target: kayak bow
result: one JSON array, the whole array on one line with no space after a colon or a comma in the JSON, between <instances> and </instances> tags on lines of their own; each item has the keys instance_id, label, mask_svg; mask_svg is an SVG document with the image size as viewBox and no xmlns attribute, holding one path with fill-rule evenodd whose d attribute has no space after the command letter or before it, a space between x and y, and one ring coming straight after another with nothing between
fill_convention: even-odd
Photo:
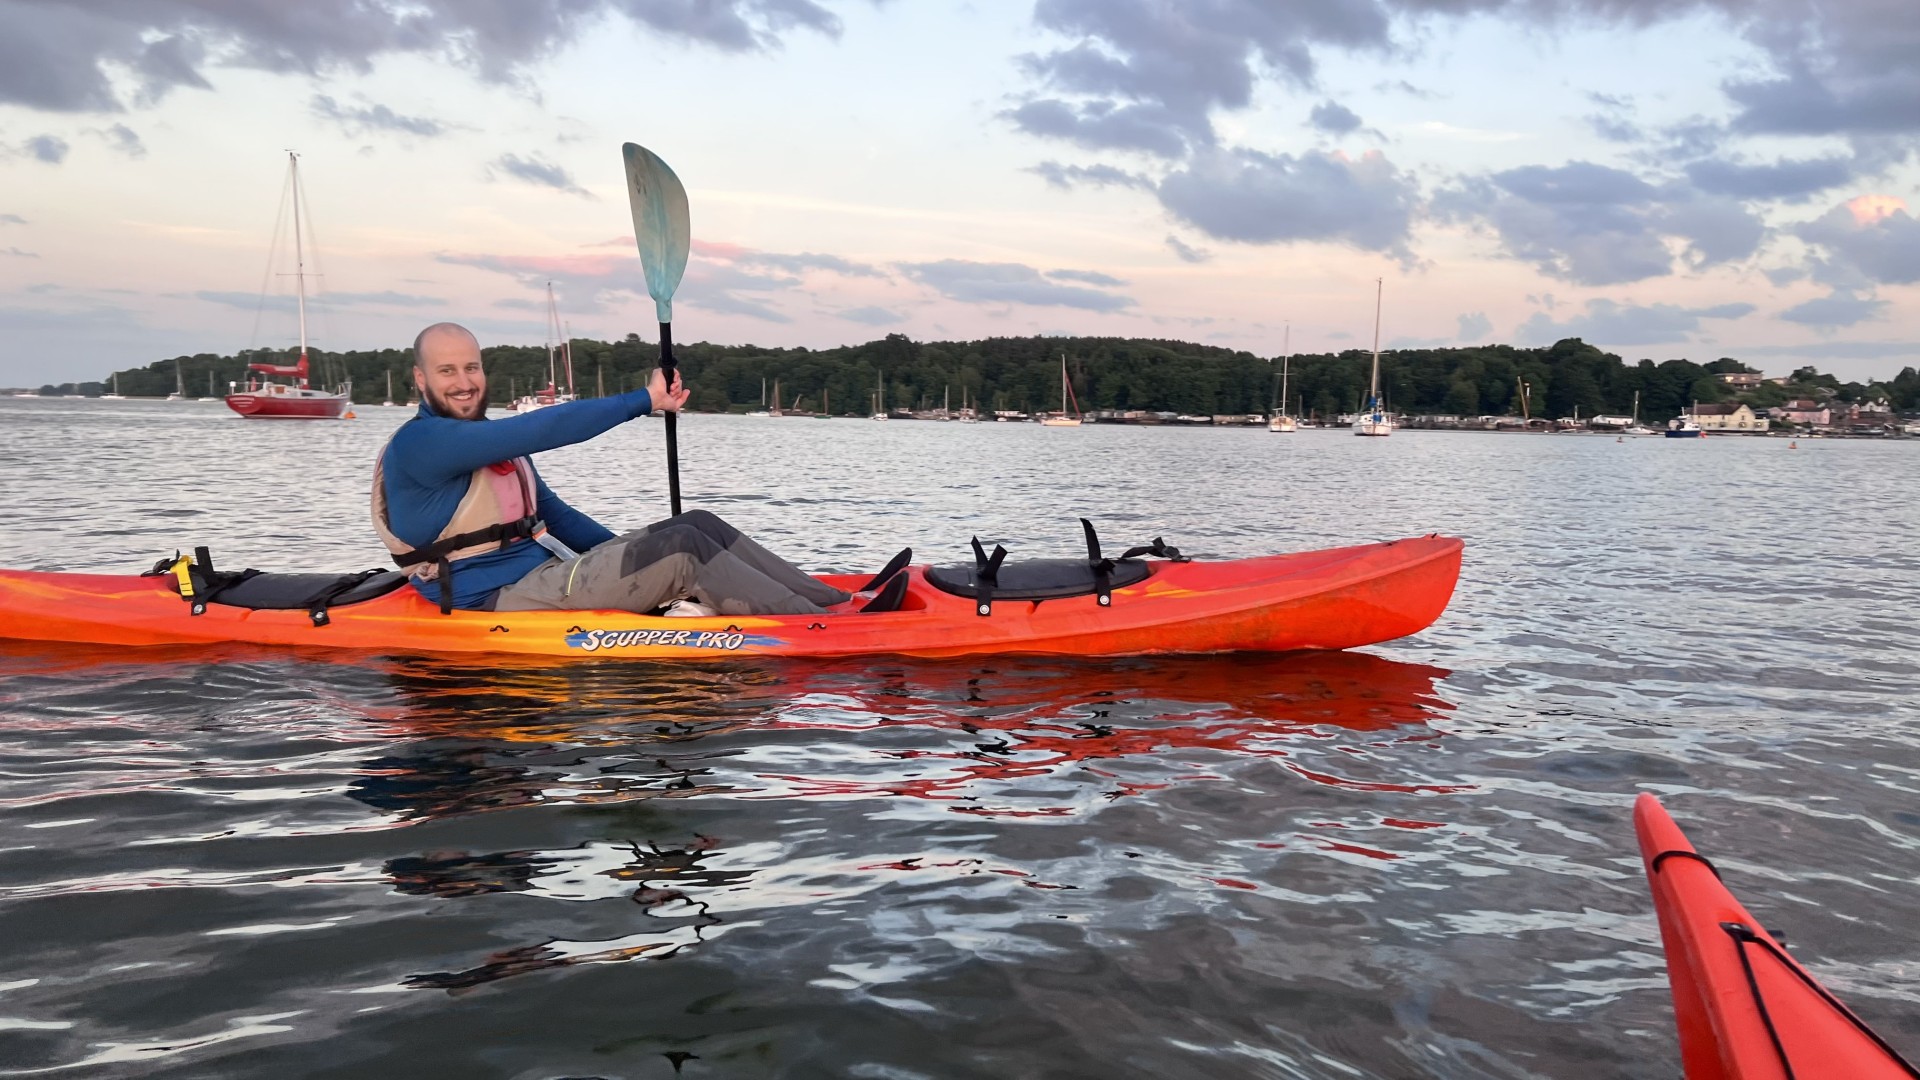
<instances>
[{"instance_id":1,"label":"kayak bow","mask_svg":"<svg viewBox=\"0 0 1920 1080\"><path fill-rule=\"evenodd\" d=\"M1659 920L1687 1080L1774 1080L1920 1078L1920 1074L1781 947L1721 883L1718 873L1695 849L1652 794L1640 794L1633 819Z\"/></svg>"}]
</instances>

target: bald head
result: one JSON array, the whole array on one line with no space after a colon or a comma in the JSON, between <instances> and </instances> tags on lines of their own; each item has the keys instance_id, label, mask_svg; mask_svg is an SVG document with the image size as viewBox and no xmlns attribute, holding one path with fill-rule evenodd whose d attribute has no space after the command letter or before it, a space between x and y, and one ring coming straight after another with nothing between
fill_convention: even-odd
<instances>
[{"instance_id":1,"label":"bald head","mask_svg":"<svg viewBox=\"0 0 1920 1080\"><path fill-rule=\"evenodd\" d=\"M420 370L429 370L436 361L463 360L469 355L478 356L479 344L472 333L458 323L440 322L429 326L420 332L413 345L414 363Z\"/></svg>"},{"instance_id":2,"label":"bald head","mask_svg":"<svg viewBox=\"0 0 1920 1080\"><path fill-rule=\"evenodd\" d=\"M477 339L465 328L455 323L445 322L429 326L418 335L414 344L415 382L424 400L438 415L455 419L471 420L484 418L486 408L486 380Z\"/></svg>"}]
</instances>

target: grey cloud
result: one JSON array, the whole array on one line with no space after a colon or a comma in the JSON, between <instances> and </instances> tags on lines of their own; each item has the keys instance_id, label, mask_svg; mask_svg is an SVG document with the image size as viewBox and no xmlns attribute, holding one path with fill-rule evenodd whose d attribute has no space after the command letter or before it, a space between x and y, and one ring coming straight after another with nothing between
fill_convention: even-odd
<instances>
[{"instance_id":1,"label":"grey cloud","mask_svg":"<svg viewBox=\"0 0 1920 1080\"><path fill-rule=\"evenodd\" d=\"M1091 166L1068 165L1047 160L1026 170L1041 176L1048 184L1063 189L1070 189L1076 185L1094 187L1123 186L1152 190L1153 182L1145 176L1109 165L1099 164Z\"/></svg>"},{"instance_id":2,"label":"grey cloud","mask_svg":"<svg viewBox=\"0 0 1920 1080\"><path fill-rule=\"evenodd\" d=\"M1456 336L1457 340L1463 342L1484 342L1488 340L1493 330L1492 322L1484 312L1463 313L1457 317L1458 332Z\"/></svg>"},{"instance_id":3,"label":"grey cloud","mask_svg":"<svg viewBox=\"0 0 1920 1080\"><path fill-rule=\"evenodd\" d=\"M28 224L28 220L16 214L10 213L0 213L0 224L11 224L24 225Z\"/></svg>"},{"instance_id":4,"label":"grey cloud","mask_svg":"<svg viewBox=\"0 0 1920 1080\"><path fill-rule=\"evenodd\" d=\"M201 290L191 294L196 298L203 301L244 310L251 310L282 312L293 312L297 310L297 303L294 297L287 296L245 293L232 291Z\"/></svg>"},{"instance_id":5,"label":"grey cloud","mask_svg":"<svg viewBox=\"0 0 1920 1080\"><path fill-rule=\"evenodd\" d=\"M1807 301L1782 311L1778 318L1822 329L1835 329L1847 327L1876 318L1888 306L1887 302L1868 296L1861 296L1850 290L1834 289L1828 296Z\"/></svg>"},{"instance_id":6,"label":"grey cloud","mask_svg":"<svg viewBox=\"0 0 1920 1080\"><path fill-rule=\"evenodd\" d=\"M741 265L757 266L794 273L810 270L822 270L846 276L883 279L887 276L875 267L832 255L809 253L786 254L752 251L740 255L731 260Z\"/></svg>"},{"instance_id":7,"label":"grey cloud","mask_svg":"<svg viewBox=\"0 0 1920 1080\"><path fill-rule=\"evenodd\" d=\"M1599 137L1611 142L1631 144L1640 142L1645 137L1641 128L1630 120L1605 114L1591 114L1585 118L1588 125Z\"/></svg>"},{"instance_id":8,"label":"grey cloud","mask_svg":"<svg viewBox=\"0 0 1920 1080\"><path fill-rule=\"evenodd\" d=\"M564 310L575 313L606 311L606 300L645 297L644 279L633 259L615 256L519 257L484 254L438 253L437 261L508 275L530 289L544 289L549 280L557 286ZM711 312L743 315L779 324L793 321L764 298L770 294L800 288L802 279L785 273L756 273L730 262L705 258L692 261L676 301ZM522 304L509 300L495 302L498 307L519 308Z\"/></svg>"},{"instance_id":9,"label":"grey cloud","mask_svg":"<svg viewBox=\"0 0 1920 1080\"><path fill-rule=\"evenodd\" d=\"M1890 133L1913 134L1920 131L1920 75L1912 71L1910 59L1906 70L1834 72L1821 76L1799 66L1780 79L1727 83L1723 89L1740 110L1733 121L1734 129L1748 133L1810 136L1856 133ZM1920 36L1909 33L1910 47L1920 51ZM1913 22L1910 10L1903 21Z\"/></svg>"},{"instance_id":10,"label":"grey cloud","mask_svg":"<svg viewBox=\"0 0 1920 1080\"><path fill-rule=\"evenodd\" d=\"M140 136L125 124L117 123L106 129L91 132L102 138L113 149L131 158L139 159L146 156L147 150Z\"/></svg>"},{"instance_id":11,"label":"grey cloud","mask_svg":"<svg viewBox=\"0 0 1920 1080\"><path fill-rule=\"evenodd\" d=\"M1326 101L1314 106L1310 115L1310 123L1315 129L1332 134L1343 135L1358 130L1362 125L1362 119L1349 108L1332 101Z\"/></svg>"},{"instance_id":12,"label":"grey cloud","mask_svg":"<svg viewBox=\"0 0 1920 1080\"><path fill-rule=\"evenodd\" d=\"M15 246L11 246L0 253L10 256L15 257L36 259L41 258L37 253L26 251Z\"/></svg>"},{"instance_id":13,"label":"grey cloud","mask_svg":"<svg viewBox=\"0 0 1920 1080\"><path fill-rule=\"evenodd\" d=\"M1021 58L1034 79L1082 102L1083 110L1106 109L1105 116L1129 107L1138 123L1126 148L1177 156L1183 148L1214 145L1211 110L1245 108L1260 72L1271 71L1296 87L1312 87L1316 71L1313 48L1327 46L1356 51L1384 52L1389 46L1389 16L1384 3L1279 4L1237 0L1190 4L1150 3L1138 0L1039 0L1033 12L1037 25L1074 42L1054 51ZM1097 132L1076 124L1068 132L1035 130L1035 134L1063 134L1089 146Z\"/></svg>"},{"instance_id":14,"label":"grey cloud","mask_svg":"<svg viewBox=\"0 0 1920 1080\"><path fill-rule=\"evenodd\" d=\"M1185 152L1187 144L1178 124L1167 110L1154 104L1117 106L1104 102L1075 106L1059 100L1047 99L1027 102L1002 114L1018 128L1031 135L1063 139L1087 148L1138 151L1166 157L1177 157Z\"/></svg>"},{"instance_id":15,"label":"grey cloud","mask_svg":"<svg viewBox=\"0 0 1920 1080\"><path fill-rule=\"evenodd\" d=\"M70 146L65 140L50 134L43 134L26 139L15 152L20 155L30 157L42 162L56 165L62 163L69 152Z\"/></svg>"},{"instance_id":16,"label":"grey cloud","mask_svg":"<svg viewBox=\"0 0 1920 1080\"><path fill-rule=\"evenodd\" d=\"M1175 234L1169 233L1165 239L1165 243L1180 260L1192 264L1206 263L1212 259L1213 254L1210 250L1199 248L1189 245L1183 241Z\"/></svg>"},{"instance_id":17,"label":"grey cloud","mask_svg":"<svg viewBox=\"0 0 1920 1080\"><path fill-rule=\"evenodd\" d=\"M506 298L493 301L491 307L510 310L543 311L547 308L544 303L522 298Z\"/></svg>"},{"instance_id":18,"label":"grey cloud","mask_svg":"<svg viewBox=\"0 0 1920 1080\"><path fill-rule=\"evenodd\" d=\"M1667 205L1664 212L1654 219L1655 225L1663 232L1689 241L1688 260L1696 269L1744 258L1756 252L1766 233L1765 225L1757 215L1733 199L1703 196L1678 187L1670 187L1662 192Z\"/></svg>"},{"instance_id":19,"label":"grey cloud","mask_svg":"<svg viewBox=\"0 0 1920 1080\"><path fill-rule=\"evenodd\" d=\"M388 290L373 292L331 292L324 294L323 299L335 305L371 305L413 307L444 307L448 301L437 297L402 293Z\"/></svg>"},{"instance_id":20,"label":"grey cloud","mask_svg":"<svg viewBox=\"0 0 1920 1080\"><path fill-rule=\"evenodd\" d=\"M588 199L596 199L594 195L576 183L569 172L561 166L542 160L536 156L522 157L512 153L502 155L488 166L489 175L496 171L537 186L543 186Z\"/></svg>"},{"instance_id":21,"label":"grey cloud","mask_svg":"<svg viewBox=\"0 0 1920 1080\"><path fill-rule=\"evenodd\" d=\"M1856 216L1849 204L1834 207L1819 218L1799 226L1792 231L1804 241L1823 248L1844 268L1853 270L1870 281L1885 284L1909 284L1920 281L1920 222L1904 209L1895 209L1883 214L1866 214L1864 219Z\"/></svg>"},{"instance_id":22,"label":"grey cloud","mask_svg":"<svg viewBox=\"0 0 1920 1080\"><path fill-rule=\"evenodd\" d=\"M1647 305L1622 304L1606 299L1588 300L1584 313L1571 316L1563 321L1556 321L1544 312L1536 312L1517 329L1515 337L1525 344L1547 344L1569 337L1579 337L1603 348L1688 341L1700 329L1702 319L1725 320L1743 318L1756 310L1752 304L1738 303L1702 308L1688 308L1662 303Z\"/></svg>"},{"instance_id":23,"label":"grey cloud","mask_svg":"<svg viewBox=\"0 0 1920 1080\"><path fill-rule=\"evenodd\" d=\"M876 306L865 306L837 312L837 317L864 325L875 326L893 325L904 321L904 316L887 308Z\"/></svg>"},{"instance_id":24,"label":"grey cloud","mask_svg":"<svg viewBox=\"0 0 1920 1080\"><path fill-rule=\"evenodd\" d=\"M1113 312L1133 306L1134 301L1129 297L1085 287L1049 281L1037 270L1024 264L1006 263L987 263L950 259L935 262L903 264L899 267L910 279L933 289L949 299L967 303L1016 303L1035 306L1058 306L1100 312Z\"/></svg>"},{"instance_id":25,"label":"grey cloud","mask_svg":"<svg viewBox=\"0 0 1920 1080\"><path fill-rule=\"evenodd\" d=\"M1853 177L1854 163L1848 158L1830 156L1821 158L1794 160L1783 159L1770 164L1750 165L1717 159L1696 161L1686 166L1686 173L1694 186L1705 192L1748 199L1800 199L1846 183Z\"/></svg>"},{"instance_id":26,"label":"grey cloud","mask_svg":"<svg viewBox=\"0 0 1920 1080\"><path fill-rule=\"evenodd\" d=\"M710 0L692 4L676 0L616 0L611 6L652 29L736 52L767 50L778 46L780 33L797 28L809 29L837 39L843 28L837 16L810 0Z\"/></svg>"},{"instance_id":27,"label":"grey cloud","mask_svg":"<svg viewBox=\"0 0 1920 1080\"><path fill-rule=\"evenodd\" d=\"M1766 231L1760 219L1735 201L1704 195L1679 184L1657 187L1625 171L1582 161L1560 166L1529 166L1467 181L1435 198L1434 210L1441 220L1482 221L1492 227L1509 256L1530 262L1547 275L1586 285L1618 284L1664 275L1672 271L1672 257L1662 237L1678 237L1689 241L1689 259L1697 268L1748 256L1756 250Z\"/></svg>"},{"instance_id":28,"label":"grey cloud","mask_svg":"<svg viewBox=\"0 0 1920 1080\"><path fill-rule=\"evenodd\" d=\"M1067 269L1057 269L1044 272L1044 277L1057 280L1075 281L1101 287L1120 287L1128 284L1124 280L1098 271Z\"/></svg>"},{"instance_id":29,"label":"grey cloud","mask_svg":"<svg viewBox=\"0 0 1920 1080\"><path fill-rule=\"evenodd\" d=\"M448 123L432 118L399 114L384 104L344 105L327 95L314 95L308 106L315 116L335 122L348 135L357 136L370 131L383 131L432 138L447 134L452 128Z\"/></svg>"},{"instance_id":30,"label":"grey cloud","mask_svg":"<svg viewBox=\"0 0 1920 1080\"><path fill-rule=\"evenodd\" d=\"M312 76L337 71L361 72L385 54L418 54L470 69L491 82L515 82L527 66L555 52L610 15L647 29L657 37L735 52L770 51L790 32L812 31L836 38L842 30L837 16L811 0L551 0L543 3L469 3L462 0L414 0L405 4L359 0L308 0L298 5L246 3L229 0L157 0L135 5L116 0L65 0L58 4L0 0L0 102L54 111L115 111L127 107L107 72L122 67L136 76L133 104L152 104L177 88L209 88L204 72L210 62Z\"/></svg>"},{"instance_id":31,"label":"grey cloud","mask_svg":"<svg viewBox=\"0 0 1920 1080\"><path fill-rule=\"evenodd\" d=\"M1406 256L1406 242L1418 191L1414 180L1375 151L1356 159L1316 152L1271 155L1244 149L1204 153L1164 178L1158 192L1161 203L1179 219L1218 239L1257 242L1306 240L1347 242L1358 248Z\"/></svg>"},{"instance_id":32,"label":"grey cloud","mask_svg":"<svg viewBox=\"0 0 1920 1080\"><path fill-rule=\"evenodd\" d=\"M1765 268L1762 272L1772 285L1779 287L1783 287L1808 277L1806 270L1796 267Z\"/></svg>"}]
</instances>

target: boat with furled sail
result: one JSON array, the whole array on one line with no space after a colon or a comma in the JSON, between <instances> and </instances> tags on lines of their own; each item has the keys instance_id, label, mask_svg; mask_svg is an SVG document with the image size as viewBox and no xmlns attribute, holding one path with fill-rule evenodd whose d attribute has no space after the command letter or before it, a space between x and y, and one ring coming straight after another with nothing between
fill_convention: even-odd
<instances>
[{"instance_id":1,"label":"boat with furled sail","mask_svg":"<svg viewBox=\"0 0 1920 1080\"><path fill-rule=\"evenodd\" d=\"M1062 392L1062 407L1060 412L1047 414L1041 417L1039 421L1043 426L1062 427L1074 427L1081 426L1083 422L1077 406L1077 400L1073 395L1068 375L1066 355L1063 351L1061 362ZM1074 415L1067 415L1070 407Z\"/></svg>"},{"instance_id":2,"label":"boat with furled sail","mask_svg":"<svg viewBox=\"0 0 1920 1080\"><path fill-rule=\"evenodd\" d=\"M570 355L570 341L558 341L565 335L558 314L552 284L550 280L547 284L548 313L546 346L549 364L549 380L546 388L519 398L508 407L513 411L522 413L576 399ZM560 391L558 376L562 358L567 376L565 393Z\"/></svg>"},{"instance_id":3,"label":"boat with furled sail","mask_svg":"<svg viewBox=\"0 0 1920 1080\"><path fill-rule=\"evenodd\" d=\"M1354 435L1384 437L1392 434L1393 422L1383 408L1379 388L1379 340L1381 307L1382 279L1376 279L1376 318L1369 394L1364 412L1355 418L1352 427Z\"/></svg>"},{"instance_id":4,"label":"boat with furled sail","mask_svg":"<svg viewBox=\"0 0 1920 1080\"><path fill-rule=\"evenodd\" d=\"M288 182L292 197L295 252L295 277L299 322L299 352L297 362L290 365L254 362L247 364L248 382L245 390L229 394L225 399L227 406L240 416L253 418L338 419L346 412L350 401L347 384L332 392L311 387L307 332L303 229L300 205L301 186L298 169L298 154L288 150L289 167ZM274 382L274 378L285 378L288 382Z\"/></svg>"},{"instance_id":5,"label":"boat with furled sail","mask_svg":"<svg viewBox=\"0 0 1920 1080\"><path fill-rule=\"evenodd\" d=\"M1296 430L1297 422L1295 417L1286 413L1288 369L1290 364L1290 321L1286 326L1283 347L1283 366L1280 378L1280 390L1277 405L1267 424L1269 432L1290 433Z\"/></svg>"}]
</instances>

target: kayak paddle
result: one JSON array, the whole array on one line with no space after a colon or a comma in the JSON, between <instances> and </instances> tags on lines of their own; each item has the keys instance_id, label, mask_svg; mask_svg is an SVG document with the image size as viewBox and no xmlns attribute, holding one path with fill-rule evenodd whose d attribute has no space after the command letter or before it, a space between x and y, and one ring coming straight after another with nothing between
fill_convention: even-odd
<instances>
[{"instance_id":1,"label":"kayak paddle","mask_svg":"<svg viewBox=\"0 0 1920 1080\"><path fill-rule=\"evenodd\" d=\"M671 341L672 297L684 274L690 251L690 220L686 189L665 161L642 146L630 142L622 145L626 179L639 256L645 273L649 295L655 300L659 325L660 367L670 388L676 370ZM677 452L676 412L664 415L671 514L680 515L681 505Z\"/></svg>"}]
</instances>

